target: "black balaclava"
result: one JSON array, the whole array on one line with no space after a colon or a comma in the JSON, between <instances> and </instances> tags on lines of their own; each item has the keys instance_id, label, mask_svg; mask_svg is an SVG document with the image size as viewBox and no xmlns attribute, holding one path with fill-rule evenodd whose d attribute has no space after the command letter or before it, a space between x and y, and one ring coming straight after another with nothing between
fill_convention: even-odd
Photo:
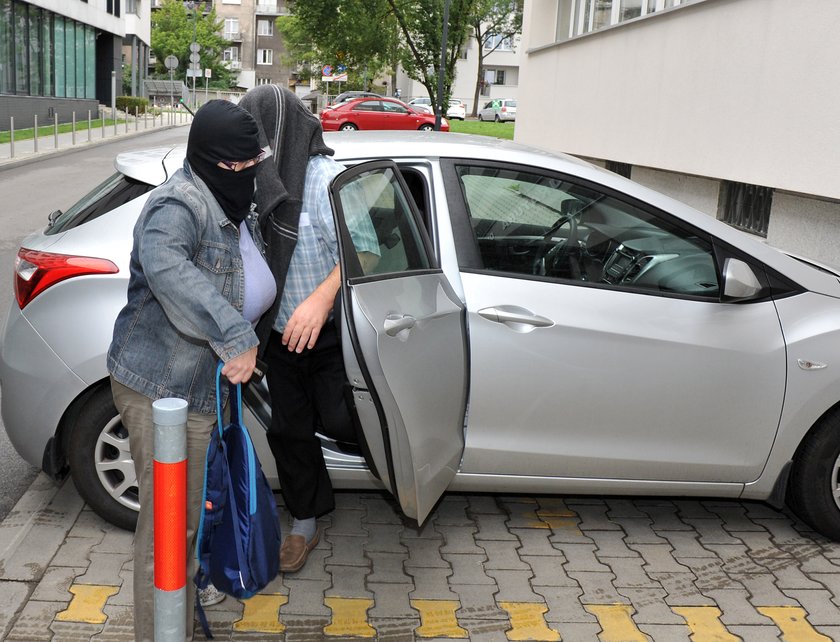
<instances>
[{"instance_id":1,"label":"black balaclava","mask_svg":"<svg viewBox=\"0 0 840 642\"><path fill-rule=\"evenodd\" d=\"M256 166L237 172L219 167L219 161L244 161L257 157L261 151L258 139L258 129L254 118L245 110L226 100L211 100L197 111L189 132L186 157L193 172L205 182L228 218L237 225L242 222L250 210L255 187Z\"/></svg>"}]
</instances>

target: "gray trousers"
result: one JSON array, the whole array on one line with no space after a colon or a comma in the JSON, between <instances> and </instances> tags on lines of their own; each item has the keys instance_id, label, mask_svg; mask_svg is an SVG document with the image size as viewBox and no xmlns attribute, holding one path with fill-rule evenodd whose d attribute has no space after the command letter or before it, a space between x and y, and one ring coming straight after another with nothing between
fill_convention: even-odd
<instances>
[{"instance_id":1,"label":"gray trousers","mask_svg":"<svg viewBox=\"0 0 840 642\"><path fill-rule=\"evenodd\" d=\"M133 576L135 640L139 642L154 642L154 570L153 547L154 540L153 479L153 460L154 430L151 399L111 379L111 387L116 407L129 434L130 448L139 485L140 510L134 541L134 572ZM195 586L193 580L196 570L195 550L197 529L200 517L203 492L206 452L212 430L216 427L216 414L189 413L187 424L187 569L186 632L188 640L192 639L194 618Z\"/></svg>"}]
</instances>

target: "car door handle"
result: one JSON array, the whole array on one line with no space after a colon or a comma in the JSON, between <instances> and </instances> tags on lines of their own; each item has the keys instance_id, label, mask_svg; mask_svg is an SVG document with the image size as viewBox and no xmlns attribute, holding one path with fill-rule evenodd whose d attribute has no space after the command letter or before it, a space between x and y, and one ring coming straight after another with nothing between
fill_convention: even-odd
<instances>
[{"instance_id":1,"label":"car door handle","mask_svg":"<svg viewBox=\"0 0 840 642\"><path fill-rule=\"evenodd\" d=\"M416 322L416 318L410 315L388 314L384 321L384 329L386 334L393 337L398 335L401 331L409 330L415 326Z\"/></svg>"},{"instance_id":2,"label":"car door handle","mask_svg":"<svg viewBox=\"0 0 840 642\"><path fill-rule=\"evenodd\" d=\"M515 306L494 306L480 309L477 313L484 318L493 322L522 324L537 327L550 327L554 325L553 321L543 316L537 315L526 309Z\"/></svg>"}]
</instances>

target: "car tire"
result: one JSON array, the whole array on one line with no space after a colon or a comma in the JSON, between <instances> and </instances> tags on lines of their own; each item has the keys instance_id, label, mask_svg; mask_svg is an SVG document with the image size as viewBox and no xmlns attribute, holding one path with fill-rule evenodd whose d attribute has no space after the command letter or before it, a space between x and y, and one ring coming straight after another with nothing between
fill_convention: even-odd
<instances>
[{"instance_id":1,"label":"car tire","mask_svg":"<svg viewBox=\"0 0 840 642\"><path fill-rule=\"evenodd\" d=\"M807 436L796 452L787 490L787 500L789 505L798 516L821 534L835 541L840 541L840 497L834 494L840 491L840 409L835 408L824 416Z\"/></svg>"},{"instance_id":2,"label":"car tire","mask_svg":"<svg viewBox=\"0 0 840 642\"><path fill-rule=\"evenodd\" d=\"M357 126L351 123L345 123L338 129L341 131L354 131L359 130Z\"/></svg>"},{"instance_id":3,"label":"car tire","mask_svg":"<svg viewBox=\"0 0 840 642\"><path fill-rule=\"evenodd\" d=\"M422 124L419 128L420 131L432 131L434 130L434 126L428 123Z\"/></svg>"},{"instance_id":4,"label":"car tire","mask_svg":"<svg viewBox=\"0 0 840 642\"><path fill-rule=\"evenodd\" d=\"M495 122L497 123L501 122L500 118L497 114L495 117Z\"/></svg>"},{"instance_id":5,"label":"car tire","mask_svg":"<svg viewBox=\"0 0 840 642\"><path fill-rule=\"evenodd\" d=\"M80 412L69 436L67 451L71 475L81 497L98 515L107 521L127 530L134 530L139 510L139 501L133 462L129 449L128 434L115 407L109 385L103 385L89 396Z\"/></svg>"}]
</instances>

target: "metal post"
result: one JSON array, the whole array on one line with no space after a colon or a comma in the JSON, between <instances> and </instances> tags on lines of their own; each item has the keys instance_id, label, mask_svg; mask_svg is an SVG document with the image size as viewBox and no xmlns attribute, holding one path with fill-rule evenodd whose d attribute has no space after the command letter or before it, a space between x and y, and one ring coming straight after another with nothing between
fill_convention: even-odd
<instances>
[{"instance_id":1,"label":"metal post","mask_svg":"<svg viewBox=\"0 0 840 642\"><path fill-rule=\"evenodd\" d=\"M57 150L59 145L58 134L58 116L57 111L54 115L54 146Z\"/></svg>"},{"instance_id":2,"label":"metal post","mask_svg":"<svg viewBox=\"0 0 840 642\"><path fill-rule=\"evenodd\" d=\"M13 115L10 119L10 157L14 159L14 118Z\"/></svg>"},{"instance_id":3,"label":"metal post","mask_svg":"<svg viewBox=\"0 0 840 642\"><path fill-rule=\"evenodd\" d=\"M444 8L440 65L438 76L438 92L437 99L438 105L435 111L435 123L434 127L435 131L440 131L444 97L444 82L446 71L446 61L449 15L450 0L446 0Z\"/></svg>"},{"instance_id":4,"label":"metal post","mask_svg":"<svg viewBox=\"0 0 840 642\"><path fill-rule=\"evenodd\" d=\"M116 105L116 72L112 70L111 77L111 104L112 116L114 120L114 135L117 136L117 128Z\"/></svg>"},{"instance_id":5,"label":"metal post","mask_svg":"<svg viewBox=\"0 0 840 642\"><path fill-rule=\"evenodd\" d=\"M138 131L139 127L138 114L139 116L139 106L135 106L135 131Z\"/></svg>"},{"instance_id":6,"label":"metal post","mask_svg":"<svg viewBox=\"0 0 840 642\"><path fill-rule=\"evenodd\" d=\"M34 116L34 132L33 145L34 153L38 153L38 117L36 113Z\"/></svg>"},{"instance_id":7,"label":"metal post","mask_svg":"<svg viewBox=\"0 0 840 642\"><path fill-rule=\"evenodd\" d=\"M101 121L101 130L102 138L105 138L105 124L104 111L100 111Z\"/></svg>"},{"instance_id":8,"label":"metal post","mask_svg":"<svg viewBox=\"0 0 840 642\"><path fill-rule=\"evenodd\" d=\"M74 145L75 147L76 141L76 115L74 110L72 113L72 145Z\"/></svg>"},{"instance_id":9,"label":"metal post","mask_svg":"<svg viewBox=\"0 0 840 642\"><path fill-rule=\"evenodd\" d=\"M92 117L91 110L88 110L88 142L91 142L92 138Z\"/></svg>"},{"instance_id":10,"label":"metal post","mask_svg":"<svg viewBox=\"0 0 840 642\"><path fill-rule=\"evenodd\" d=\"M154 489L154 608L155 642L163 642L185 639L186 627L186 512L187 446L186 431L188 404L184 399L165 398L153 402L154 442L153 477Z\"/></svg>"}]
</instances>

